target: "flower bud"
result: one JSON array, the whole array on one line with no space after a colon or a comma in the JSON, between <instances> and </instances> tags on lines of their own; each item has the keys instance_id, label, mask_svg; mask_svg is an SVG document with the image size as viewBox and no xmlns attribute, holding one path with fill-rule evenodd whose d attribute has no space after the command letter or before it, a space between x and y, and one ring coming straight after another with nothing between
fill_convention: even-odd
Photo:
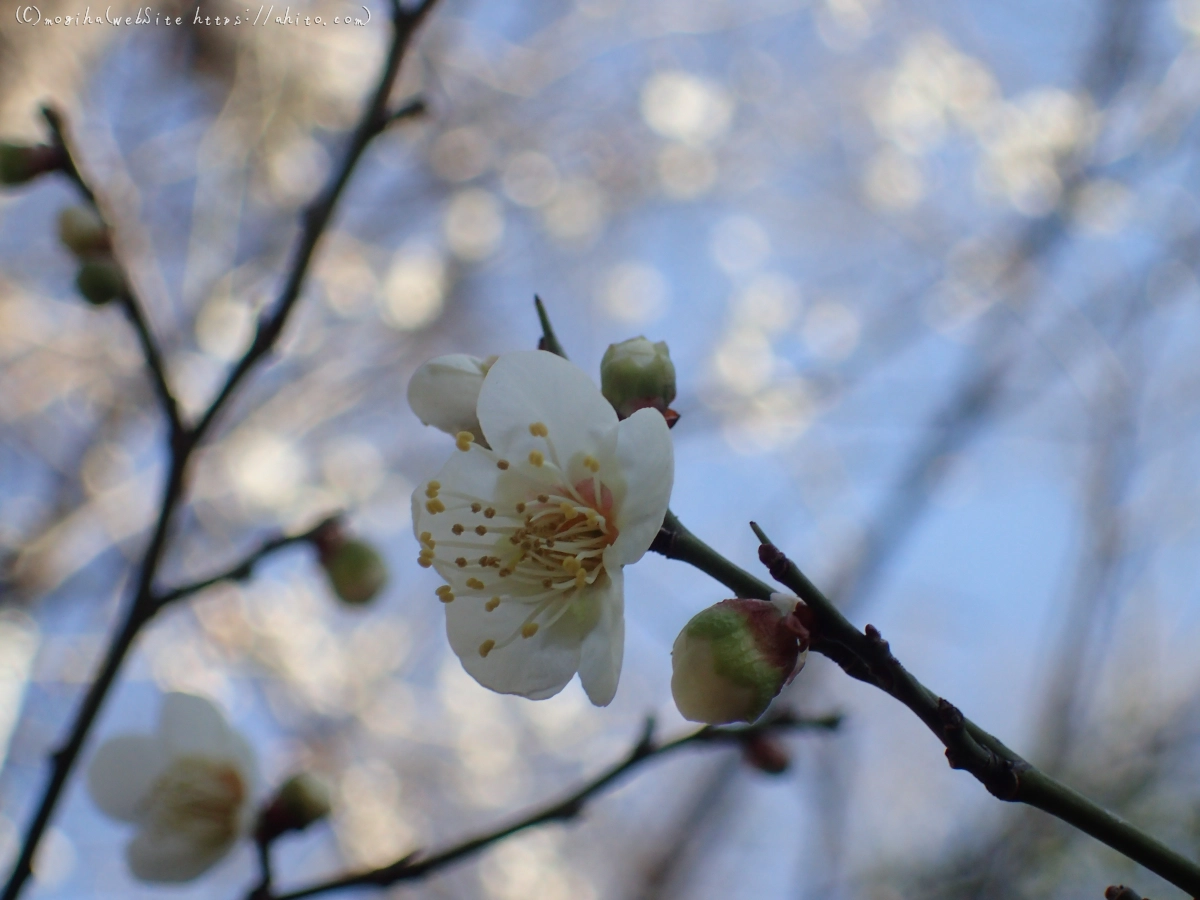
<instances>
[{"instance_id":1,"label":"flower bud","mask_svg":"<svg viewBox=\"0 0 1200 900\"><path fill-rule=\"evenodd\" d=\"M757 720L780 691L801 670L807 655L808 632L795 618L797 598L775 593L770 601L739 599L724 600L697 614L679 634L672 649L672 693L679 711L687 720L715 725Z\"/></svg>"},{"instance_id":2,"label":"flower bud","mask_svg":"<svg viewBox=\"0 0 1200 900\"><path fill-rule=\"evenodd\" d=\"M471 433L477 442L486 446L476 412L476 406L484 378L497 357L484 360L465 354L452 354L431 359L420 366L410 380L407 395L410 406L423 424L430 425L453 436L464 431Z\"/></svg>"},{"instance_id":3,"label":"flower bud","mask_svg":"<svg viewBox=\"0 0 1200 900\"><path fill-rule=\"evenodd\" d=\"M327 817L331 811L330 791L324 780L308 772L301 772L290 777L282 784L272 799L260 812L257 830L258 840L271 841L285 832L303 830L313 823Z\"/></svg>"},{"instance_id":4,"label":"flower bud","mask_svg":"<svg viewBox=\"0 0 1200 900\"><path fill-rule=\"evenodd\" d=\"M113 260L100 257L87 260L81 265L75 282L80 294L90 303L99 306L125 294L128 290L124 275L119 265Z\"/></svg>"},{"instance_id":5,"label":"flower bud","mask_svg":"<svg viewBox=\"0 0 1200 900\"><path fill-rule=\"evenodd\" d=\"M82 259L94 255L107 254L111 248L107 227L93 207L86 205L75 205L62 210L58 219L58 227L60 240L75 256Z\"/></svg>"},{"instance_id":6,"label":"flower bud","mask_svg":"<svg viewBox=\"0 0 1200 900\"><path fill-rule=\"evenodd\" d=\"M765 733L756 733L744 739L742 745L743 760L752 767L767 774L776 775L786 772L790 766L790 756L786 747L776 735Z\"/></svg>"},{"instance_id":7,"label":"flower bud","mask_svg":"<svg viewBox=\"0 0 1200 900\"><path fill-rule=\"evenodd\" d=\"M620 418L626 418L641 408L652 407L665 413L676 395L676 378L675 371L666 342L653 343L644 337L636 337L617 344L610 345L602 359L600 368L602 393L613 406Z\"/></svg>"},{"instance_id":8,"label":"flower bud","mask_svg":"<svg viewBox=\"0 0 1200 900\"><path fill-rule=\"evenodd\" d=\"M346 539L337 542L321 555L321 562L326 571L333 591L342 602L354 606L365 605L375 598L385 585L388 578L386 566L381 556L369 543L355 539Z\"/></svg>"},{"instance_id":9,"label":"flower bud","mask_svg":"<svg viewBox=\"0 0 1200 900\"><path fill-rule=\"evenodd\" d=\"M18 185L23 184L46 172L58 169L62 161L61 153L51 146L43 145L24 145L5 142L0 142L0 185Z\"/></svg>"}]
</instances>

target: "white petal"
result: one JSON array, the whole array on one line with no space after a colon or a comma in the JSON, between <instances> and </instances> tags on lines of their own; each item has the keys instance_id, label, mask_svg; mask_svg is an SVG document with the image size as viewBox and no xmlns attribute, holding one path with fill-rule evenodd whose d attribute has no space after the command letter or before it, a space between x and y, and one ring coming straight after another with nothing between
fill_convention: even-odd
<instances>
[{"instance_id":1,"label":"white petal","mask_svg":"<svg viewBox=\"0 0 1200 900\"><path fill-rule=\"evenodd\" d=\"M622 666L624 642L623 589L623 572L619 568L609 572L608 584L600 598L600 620L583 641L579 666L579 674L582 686L593 704L599 707L607 706L615 695Z\"/></svg>"},{"instance_id":2,"label":"white petal","mask_svg":"<svg viewBox=\"0 0 1200 900\"><path fill-rule=\"evenodd\" d=\"M173 755L189 754L219 759L231 756L231 730L221 710L210 701L198 696L181 693L168 693L164 698L159 721L159 734L167 751Z\"/></svg>"},{"instance_id":3,"label":"white petal","mask_svg":"<svg viewBox=\"0 0 1200 900\"><path fill-rule=\"evenodd\" d=\"M553 458L546 448L552 446L564 470L574 457L590 454L598 458L609 453L615 437L616 414L592 381L582 370L556 355L543 351L525 351L502 355L489 371L480 393L477 411L483 432L492 448L509 460L525 459L532 450L543 452L548 460ZM549 440L531 435L529 425L540 422L548 427Z\"/></svg>"},{"instance_id":4,"label":"white petal","mask_svg":"<svg viewBox=\"0 0 1200 900\"><path fill-rule=\"evenodd\" d=\"M226 855L233 845L233 841L216 844L198 843L177 832L147 830L139 832L126 848L126 858L132 874L140 880L153 883L176 883L189 881L199 876Z\"/></svg>"},{"instance_id":5,"label":"white petal","mask_svg":"<svg viewBox=\"0 0 1200 900\"><path fill-rule=\"evenodd\" d=\"M464 354L452 354L430 360L420 366L410 379L407 395L410 406L421 421L451 435L463 430L472 432L478 439L481 435L476 414L476 405L485 374L483 360Z\"/></svg>"},{"instance_id":6,"label":"white petal","mask_svg":"<svg viewBox=\"0 0 1200 900\"><path fill-rule=\"evenodd\" d=\"M657 535L666 513L673 484L673 447L669 430L661 413L652 409L642 409L621 422L618 428L617 461L625 480L625 494L618 500L617 515L618 537L611 548L616 565L628 565L640 559Z\"/></svg>"},{"instance_id":7,"label":"white petal","mask_svg":"<svg viewBox=\"0 0 1200 900\"><path fill-rule=\"evenodd\" d=\"M558 693L571 679L578 669L581 643L585 633L577 615L570 611L551 627L541 629L531 638L518 637L506 646L491 649L486 658L479 653L481 644L490 639L499 643L518 631L533 607L508 598L491 612L484 610L482 598L459 597L446 606L448 638L452 648L461 661L465 670L483 686L499 693L514 694L533 699L544 699Z\"/></svg>"},{"instance_id":8,"label":"white petal","mask_svg":"<svg viewBox=\"0 0 1200 900\"><path fill-rule=\"evenodd\" d=\"M92 760L87 773L87 786L94 802L107 816L124 821L135 821L139 804L167 764L167 757L157 737L130 734L114 737L100 746Z\"/></svg>"}]
</instances>

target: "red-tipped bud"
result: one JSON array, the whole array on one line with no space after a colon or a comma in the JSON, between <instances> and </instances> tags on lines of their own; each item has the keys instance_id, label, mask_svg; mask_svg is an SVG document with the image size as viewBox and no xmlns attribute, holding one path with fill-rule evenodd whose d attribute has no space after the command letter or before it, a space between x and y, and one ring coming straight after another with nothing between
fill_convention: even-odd
<instances>
[{"instance_id":1,"label":"red-tipped bud","mask_svg":"<svg viewBox=\"0 0 1200 900\"><path fill-rule=\"evenodd\" d=\"M641 408L654 408L665 414L676 395L676 375L666 342L653 343L644 337L637 337L609 346L603 357L600 368L602 393L613 406L620 418L625 419Z\"/></svg>"},{"instance_id":2,"label":"red-tipped bud","mask_svg":"<svg viewBox=\"0 0 1200 900\"><path fill-rule=\"evenodd\" d=\"M772 600L734 599L722 601L696 615L682 630L672 649L672 692L677 706L685 719L714 725L757 720L780 691L801 670L807 656L808 635L795 614L799 601L795 597L774 593Z\"/></svg>"}]
</instances>

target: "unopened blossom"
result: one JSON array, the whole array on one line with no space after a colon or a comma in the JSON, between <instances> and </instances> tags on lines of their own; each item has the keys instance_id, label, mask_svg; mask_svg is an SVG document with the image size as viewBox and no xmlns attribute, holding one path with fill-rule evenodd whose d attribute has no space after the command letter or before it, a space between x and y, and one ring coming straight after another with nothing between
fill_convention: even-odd
<instances>
[{"instance_id":1,"label":"unopened blossom","mask_svg":"<svg viewBox=\"0 0 1200 900\"><path fill-rule=\"evenodd\" d=\"M126 848L126 859L134 877L147 882L184 882L196 878L225 856L239 838L247 834L253 823L252 795L256 770L253 752L244 738L230 727L220 710L204 698L180 693L166 694L155 734L126 734L109 739L99 748L88 770L87 781L91 796L99 808L110 817L135 824L137 832Z\"/></svg>"},{"instance_id":2,"label":"unopened blossom","mask_svg":"<svg viewBox=\"0 0 1200 900\"><path fill-rule=\"evenodd\" d=\"M622 419L638 409L649 407L665 413L676 396L676 375L666 342L653 342L640 336L609 346L601 361L601 390Z\"/></svg>"},{"instance_id":3,"label":"unopened blossom","mask_svg":"<svg viewBox=\"0 0 1200 900\"><path fill-rule=\"evenodd\" d=\"M420 366L410 380L407 395L410 406L421 421L451 435L464 431L470 432L477 442L483 438L476 412L477 403L484 379L496 357L491 357L485 360L465 354L452 354L431 359Z\"/></svg>"},{"instance_id":4,"label":"unopened blossom","mask_svg":"<svg viewBox=\"0 0 1200 900\"><path fill-rule=\"evenodd\" d=\"M457 450L433 480L420 484L413 497L413 526L421 545L420 564L434 567L447 583L436 590L446 609L448 640L469 674L491 690L538 699L554 696L578 671L583 688L594 705L607 706L615 694L624 654L623 567L639 560L655 538L665 516L673 479L673 451L668 429L660 412L644 409L621 421L587 375L564 359L542 350L502 355L489 370L479 395L477 415L488 449L465 430L456 437Z\"/></svg>"},{"instance_id":5,"label":"unopened blossom","mask_svg":"<svg viewBox=\"0 0 1200 900\"><path fill-rule=\"evenodd\" d=\"M672 649L672 692L678 709L687 720L713 725L756 721L779 692L801 670L807 657L808 633L797 617L798 601L794 596L775 593L769 601L750 599L727 599L704 610L691 619L678 636Z\"/></svg>"}]
</instances>

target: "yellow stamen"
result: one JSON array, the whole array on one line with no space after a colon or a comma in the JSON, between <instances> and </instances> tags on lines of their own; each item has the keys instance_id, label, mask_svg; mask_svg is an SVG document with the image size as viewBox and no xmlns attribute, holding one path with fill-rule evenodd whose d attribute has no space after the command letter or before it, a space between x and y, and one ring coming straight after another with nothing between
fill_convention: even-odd
<instances>
[{"instance_id":1,"label":"yellow stamen","mask_svg":"<svg viewBox=\"0 0 1200 900\"><path fill-rule=\"evenodd\" d=\"M544 463L544 456L540 451L534 450L529 453L528 459L530 463L536 467L541 467Z\"/></svg>"},{"instance_id":2,"label":"yellow stamen","mask_svg":"<svg viewBox=\"0 0 1200 900\"><path fill-rule=\"evenodd\" d=\"M531 622L525 624L521 629L522 638L530 638L536 634L539 629L539 625L535 622Z\"/></svg>"},{"instance_id":3,"label":"yellow stamen","mask_svg":"<svg viewBox=\"0 0 1200 900\"><path fill-rule=\"evenodd\" d=\"M486 658L487 656L495 646L495 641L491 639L487 639L480 645L479 650L480 656Z\"/></svg>"},{"instance_id":4,"label":"yellow stamen","mask_svg":"<svg viewBox=\"0 0 1200 900\"><path fill-rule=\"evenodd\" d=\"M451 603L455 599L455 595L452 592L448 591L446 593L438 595L438 598L442 603L447 604Z\"/></svg>"},{"instance_id":5,"label":"yellow stamen","mask_svg":"<svg viewBox=\"0 0 1200 900\"><path fill-rule=\"evenodd\" d=\"M502 459L497 461L497 468L501 470L506 470L510 467L510 463L506 460Z\"/></svg>"},{"instance_id":6,"label":"yellow stamen","mask_svg":"<svg viewBox=\"0 0 1200 900\"><path fill-rule=\"evenodd\" d=\"M426 509L431 515L444 512L446 508L443 502L438 499L429 499L426 504Z\"/></svg>"},{"instance_id":7,"label":"yellow stamen","mask_svg":"<svg viewBox=\"0 0 1200 900\"><path fill-rule=\"evenodd\" d=\"M494 596L485 603L485 610L492 611L496 609L500 603L500 597Z\"/></svg>"},{"instance_id":8,"label":"yellow stamen","mask_svg":"<svg viewBox=\"0 0 1200 900\"><path fill-rule=\"evenodd\" d=\"M581 588L585 586L587 577L587 571L581 568L575 573L575 588Z\"/></svg>"},{"instance_id":9,"label":"yellow stamen","mask_svg":"<svg viewBox=\"0 0 1200 900\"><path fill-rule=\"evenodd\" d=\"M456 446L458 450L465 452L469 451L474 439L473 435L469 432L465 431L459 431L456 436Z\"/></svg>"},{"instance_id":10,"label":"yellow stamen","mask_svg":"<svg viewBox=\"0 0 1200 900\"><path fill-rule=\"evenodd\" d=\"M432 558L427 557L423 556L419 556L417 561L420 566L424 568L430 568L432 565Z\"/></svg>"},{"instance_id":11,"label":"yellow stamen","mask_svg":"<svg viewBox=\"0 0 1200 900\"><path fill-rule=\"evenodd\" d=\"M587 469L594 473L598 472L600 468L599 462L592 456L589 455L584 457L583 464Z\"/></svg>"},{"instance_id":12,"label":"yellow stamen","mask_svg":"<svg viewBox=\"0 0 1200 900\"><path fill-rule=\"evenodd\" d=\"M469 578L466 583L469 588L476 590L483 590L485 586L483 582L475 578Z\"/></svg>"},{"instance_id":13,"label":"yellow stamen","mask_svg":"<svg viewBox=\"0 0 1200 900\"><path fill-rule=\"evenodd\" d=\"M465 557L460 557L455 560L456 565L461 568L467 567L468 563Z\"/></svg>"},{"instance_id":14,"label":"yellow stamen","mask_svg":"<svg viewBox=\"0 0 1200 900\"><path fill-rule=\"evenodd\" d=\"M529 430L531 435L544 438L548 436L548 428L544 423L536 422L529 425Z\"/></svg>"},{"instance_id":15,"label":"yellow stamen","mask_svg":"<svg viewBox=\"0 0 1200 900\"><path fill-rule=\"evenodd\" d=\"M493 518L496 514L496 509L489 507L484 510L484 514L485 518L489 519Z\"/></svg>"},{"instance_id":16,"label":"yellow stamen","mask_svg":"<svg viewBox=\"0 0 1200 900\"><path fill-rule=\"evenodd\" d=\"M474 530L477 535L482 536L486 535L487 531L486 527L482 525L477 525Z\"/></svg>"}]
</instances>

